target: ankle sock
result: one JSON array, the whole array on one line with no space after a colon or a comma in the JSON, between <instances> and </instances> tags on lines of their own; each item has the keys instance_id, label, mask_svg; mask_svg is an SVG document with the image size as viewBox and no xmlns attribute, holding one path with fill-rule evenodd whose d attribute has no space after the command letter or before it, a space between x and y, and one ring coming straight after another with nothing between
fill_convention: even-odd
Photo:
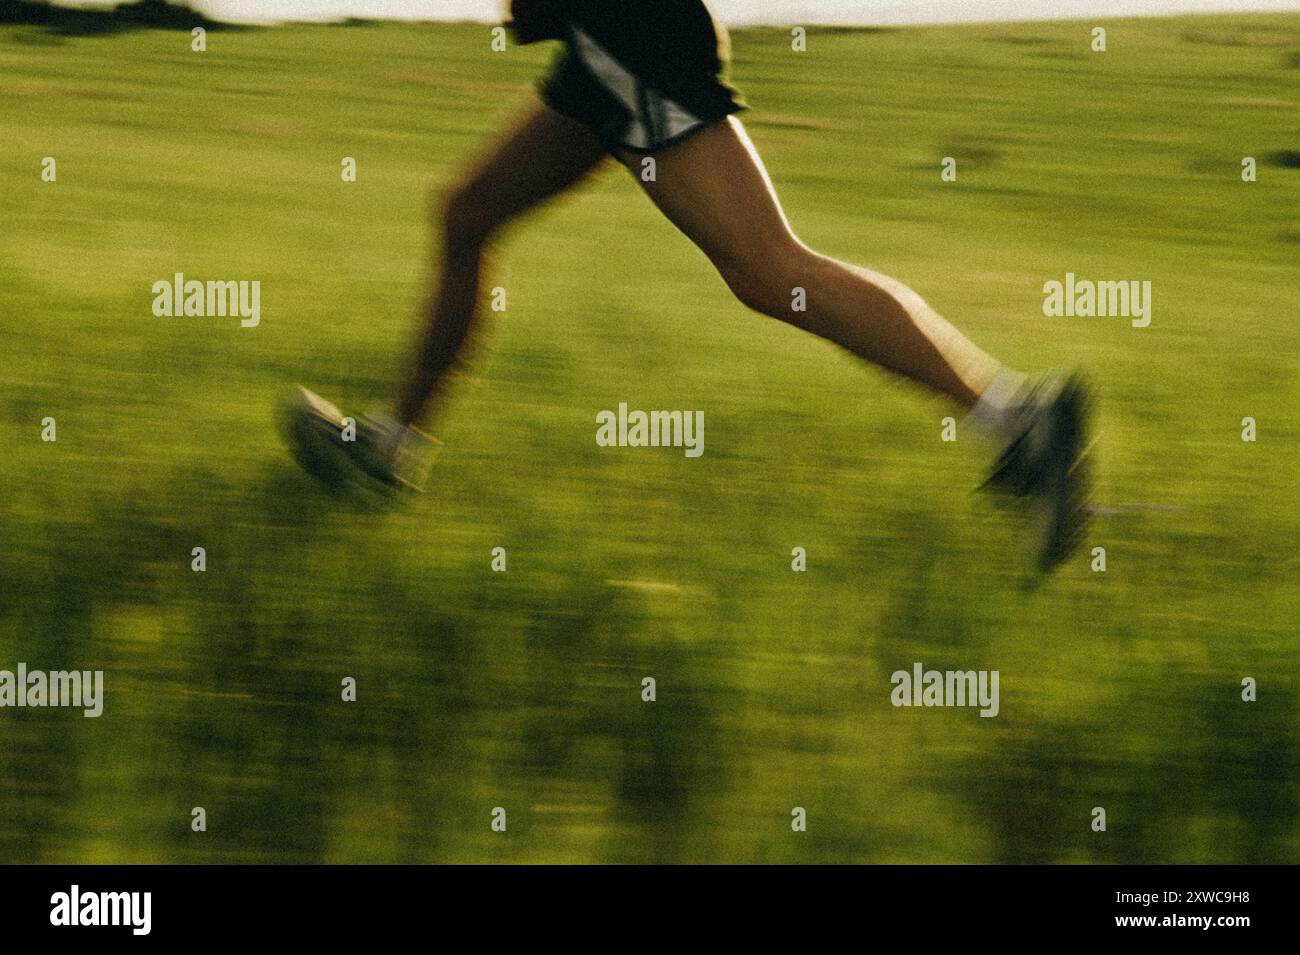
<instances>
[{"instance_id":1,"label":"ankle sock","mask_svg":"<svg viewBox=\"0 0 1300 955\"><path fill-rule=\"evenodd\" d=\"M1002 444L1006 444L1018 436L1020 425L1020 397L1024 390L1026 379L1024 375L1003 368L986 387L976 403L967 414L966 419L971 422L982 432Z\"/></svg>"}]
</instances>

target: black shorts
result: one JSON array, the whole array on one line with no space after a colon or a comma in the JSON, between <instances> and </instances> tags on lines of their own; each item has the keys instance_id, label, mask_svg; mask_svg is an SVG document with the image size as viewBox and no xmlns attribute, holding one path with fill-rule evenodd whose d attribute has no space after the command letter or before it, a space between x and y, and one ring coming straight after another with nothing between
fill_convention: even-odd
<instances>
[{"instance_id":1,"label":"black shorts","mask_svg":"<svg viewBox=\"0 0 1300 955\"><path fill-rule=\"evenodd\" d=\"M724 28L715 22L701 0L554 0L563 18L559 31L565 45L539 86L541 97L551 108L592 128L611 152L623 150L650 154L746 107L727 79L729 39Z\"/></svg>"}]
</instances>

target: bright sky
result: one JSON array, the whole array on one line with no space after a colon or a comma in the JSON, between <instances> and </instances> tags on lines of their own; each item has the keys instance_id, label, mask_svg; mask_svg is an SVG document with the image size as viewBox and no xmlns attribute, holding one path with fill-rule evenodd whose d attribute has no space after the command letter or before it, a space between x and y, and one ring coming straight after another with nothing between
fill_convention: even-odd
<instances>
[{"instance_id":1,"label":"bright sky","mask_svg":"<svg viewBox=\"0 0 1300 955\"><path fill-rule=\"evenodd\" d=\"M779 25L821 23L860 24L893 24L982 20L1026 20L1225 11L1300 11L1300 0L706 0L717 18L730 25L765 23ZM499 22L509 0L194 0L190 5L215 19L257 22L280 20L325 20L352 17L392 19L463 19ZM85 0L68 5L91 6L113 6L120 0Z\"/></svg>"}]
</instances>

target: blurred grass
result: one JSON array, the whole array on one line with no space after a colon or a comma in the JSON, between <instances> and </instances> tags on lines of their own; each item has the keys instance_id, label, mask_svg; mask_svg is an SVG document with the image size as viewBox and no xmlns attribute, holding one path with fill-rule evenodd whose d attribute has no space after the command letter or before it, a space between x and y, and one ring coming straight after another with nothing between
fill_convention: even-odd
<instances>
[{"instance_id":1,"label":"blurred grass","mask_svg":"<svg viewBox=\"0 0 1300 955\"><path fill-rule=\"evenodd\" d=\"M0 26L0 474L0 667L105 669L105 716L35 709L0 711L0 860L54 862L241 861L1294 862L1299 842L1296 655L1299 172L1295 163L1300 17L1240 16L1107 21L1109 53L1088 51L1090 22L813 32L803 55L780 29L736 32L733 75L754 108L745 117L800 235L819 249L902 277L995 354L1022 368L1083 364L1103 393L1100 502L1164 504L1099 520L1088 543L1108 548L1108 572L1091 574L1086 554L1037 591L1022 588L1019 526L973 494L987 449L938 441L942 407L786 327L745 314L702 260L618 171L529 221L499 249L496 274L509 293L437 428L446 445L428 496L394 513L357 513L318 491L287 464L270 414L281 388L301 379L357 408L384 395L411 339L432 245L428 200L525 104L548 49L490 53L486 26L303 26L213 34L200 55L181 31L69 37L32 26ZM927 667L1001 670L1002 714L892 708L888 675L920 659ZM1153 281L1154 322L1142 331L1119 319L1043 319L1041 285L1065 274ZM151 316L151 284L173 274L262 281L262 325ZM705 411L706 454L597 448L594 413L618 405ZM1239 702L1241 677L1259 680L1259 703ZM358 679L359 703L338 701L343 676ZM1259 159L1259 183L1240 181L1243 155ZM791 547L808 548L809 572L790 572ZM207 808L209 832L189 832L191 807ZM492 547L508 548L508 573L489 572ZM939 160L957 157L958 183L940 182ZM208 549L207 573L189 571L191 547ZM357 158L359 181L340 182L341 157ZM658 679L658 703L639 701L644 675ZM808 809L808 833L789 831L794 805ZM488 829L496 805L510 812L506 835ZM1258 443L1239 440L1245 415L1259 420ZM58 183L39 181L45 155L57 157ZM38 440L44 416L58 419L58 442ZM1109 832L1088 829L1096 805L1107 807Z\"/></svg>"}]
</instances>

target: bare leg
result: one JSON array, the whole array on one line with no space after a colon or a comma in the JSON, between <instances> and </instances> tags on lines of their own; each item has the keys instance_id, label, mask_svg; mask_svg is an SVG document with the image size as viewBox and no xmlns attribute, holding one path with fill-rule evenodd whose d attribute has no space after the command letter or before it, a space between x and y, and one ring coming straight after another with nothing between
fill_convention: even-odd
<instances>
[{"instance_id":1,"label":"bare leg","mask_svg":"<svg viewBox=\"0 0 1300 955\"><path fill-rule=\"evenodd\" d=\"M576 184L598 165L605 153L598 139L588 128L539 103L506 138L448 193L440 215L443 241L441 264L411 373L403 382L397 401L396 415L401 425L419 424L440 381L461 352L478 312L480 279L486 245L494 233L508 221Z\"/></svg>"},{"instance_id":2,"label":"bare leg","mask_svg":"<svg viewBox=\"0 0 1300 955\"><path fill-rule=\"evenodd\" d=\"M660 210L708 256L734 293L747 306L828 339L859 356L943 394L964 408L972 407L1001 367L934 311L916 293L892 278L826 257L808 248L793 235L761 160L739 121L732 116L655 155L658 181L641 184ZM806 311L793 309L795 288L805 289ZM641 158L627 154L622 160L635 171Z\"/></svg>"}]
</instances>

